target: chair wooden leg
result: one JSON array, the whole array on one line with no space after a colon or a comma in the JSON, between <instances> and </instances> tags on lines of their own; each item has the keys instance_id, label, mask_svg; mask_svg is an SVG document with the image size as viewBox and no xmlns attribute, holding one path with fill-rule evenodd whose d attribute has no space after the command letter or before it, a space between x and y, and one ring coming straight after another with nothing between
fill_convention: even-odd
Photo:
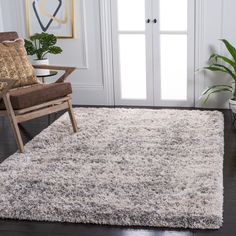
<instances>
[{"instance_id":1,"label":"chair wooden leg","mask_svg":"<svg viewBox=\"0 0 236 236\"><path fill-rule=\"evenodd\" d=\"M70 118L73 128L73 130L76 134L78 132L78 128L76 120L74 114L72 106L71 100L68 100L68 104L69 108L68 106L68 111Z\"/></svg>"},{"instance_id":2,"label":"chair wooden leg","mask_svg":"<svg viewBox=\"0 0 236 236\"><path fill-rule=\"evenodd\" d=\"M6 109L11 126L16 140L18 148L21 153L24 153L24 146L20 132L17 120L16 119L14 111L11 105L9 96L7 95L3 97L6 108Z\"/></svg>"}]
</instances>

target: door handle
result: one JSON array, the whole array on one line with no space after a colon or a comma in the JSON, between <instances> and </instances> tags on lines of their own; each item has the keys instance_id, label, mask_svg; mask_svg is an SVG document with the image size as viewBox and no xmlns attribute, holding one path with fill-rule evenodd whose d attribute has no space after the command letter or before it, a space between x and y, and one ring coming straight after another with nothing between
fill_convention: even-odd
<instances>
[{"instance_id":1,"label":"door handle","mask_svg":"<svg viewBox=\"0 0 236 236\"><path fill-rule=\"evenodd\" d=\"M148 19L147 18L146 23L150 23L151 21L152 20Z\"/></svg>"},{"instance_id":2,"label":"door handle","mask_svg":"<svg viewBox=\"0 0 236 236\"><path fill-rule=\"evenodd\" d=\"M157 19L154 19L153 22L155 25L157 23Z\"/></svg>"}]
</instances>

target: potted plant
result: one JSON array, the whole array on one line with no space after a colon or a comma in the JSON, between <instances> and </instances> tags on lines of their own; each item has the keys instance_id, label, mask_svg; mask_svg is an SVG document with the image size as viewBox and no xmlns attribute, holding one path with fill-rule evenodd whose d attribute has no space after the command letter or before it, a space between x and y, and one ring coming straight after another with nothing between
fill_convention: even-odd
<instances>
[{"instance_id":1,"label":"potted plant","mask_svg":"<svg viewBox=\"0 0 236 236\"><path fill-rule=\"evenodd\" d=\"M221 41L223 42L231 57L227 57L222 55L216 54L212 54L209 59L209 61L210 65L208 67L204 67L205 70L207 70L215 72L222 72L230 76L232 80L232 85L225 84L215 85L212 86L206 89L202 94L204 98L204 103L207 103L208 100L211 95L220 92L229 92L233 95L229 101L230 108L234 114L235 112L236 114L236 85L235 87L236 79L236 50L234 46L226 40L222 39Z\"/></svg>"},{"instance_id":2,"label":"potted plant","mask_svg":"<svg viewBox=\"0 0 236 236\"><path fill-rule=\"evenodd\" d=\"M36 57L34 60L34 64L41 65L48 65L49 63L49 59L45 56L48 54L61 54L63 50L60 47L56 46L57 42L57 38L55 35L46 33L37 33L30 37L30 40L25 39L25 46L27 53L27 54L32 56L35 55ZM36 70L36 75L39 76L45 75L49 74L49 70L45 70L40 69Z\"/></svg>"}]
</instances>

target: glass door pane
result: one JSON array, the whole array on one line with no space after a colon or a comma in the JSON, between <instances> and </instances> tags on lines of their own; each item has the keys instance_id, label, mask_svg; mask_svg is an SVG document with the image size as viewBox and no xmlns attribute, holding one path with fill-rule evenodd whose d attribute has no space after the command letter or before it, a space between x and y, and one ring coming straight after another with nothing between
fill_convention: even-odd
<instances>
[{"instance_id":1,"label":"glass door pane","mask_svg":"<svg viewBox=\"0 0 236 236\"><path fill-rule=\"evenodd\" d=\"M120 59L120 68L121 90L121 99L147 99L146 88L146 50L145 35L141 34L136 35L122 34L119 37Z\"/></svg>"},{"instance_id":2,"label":"glass door pane","mask_svg":"<svg viewBox=\"0 0 236 236\"><path fill-rule=\"evenodd\" d=\"M160 46L161 44L161 57L160 55L161 61L161 100L187 100L187 35L161 35Z\"/></svg>"},{"instance_id":3,"label":"glass door pane","mask_svg":"<svg viewBox=\"0 0 236 236\"><path fill-rule=\"evenodd\" d=\"M130 31L128 30L135 31L144 31L145 29L145 0L117 0L118 6L118 27L119 31Z\"/></svg>"},{"instance_id":4,"label":"glass door pane","mask_svg":"<svg viewBox=\"0 0 236 236\"><path fill-rule=\"evenodd\" d=\"M187 1L189 0L160 0L160 30L163 31L187 31L187 8L188 4Z\"/></svg>"}]
</instances>

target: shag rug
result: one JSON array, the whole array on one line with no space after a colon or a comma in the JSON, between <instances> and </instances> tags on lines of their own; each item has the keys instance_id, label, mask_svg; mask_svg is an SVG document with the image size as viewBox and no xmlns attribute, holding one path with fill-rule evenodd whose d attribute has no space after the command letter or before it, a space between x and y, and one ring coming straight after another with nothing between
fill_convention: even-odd
<instances>
[{"instance_id":1,"label":"shag rug","mask_svg":"<svg viewBox=\"0 0 236 236\"><path fill-rule=\"evenodd\" d=\"M141 109L110 109L83 108L75 110L79 126L79 134L73 134L67 113L27 144L25 154L16 153L3 162L0 166L0 218L48 221L87 223L130 226L145 226L214 229L218 228L222 225L223 191L223 153L224 149L223 128L223 116L220 112L214 111L155 110Z\"/></svg>"}]
</instances>

